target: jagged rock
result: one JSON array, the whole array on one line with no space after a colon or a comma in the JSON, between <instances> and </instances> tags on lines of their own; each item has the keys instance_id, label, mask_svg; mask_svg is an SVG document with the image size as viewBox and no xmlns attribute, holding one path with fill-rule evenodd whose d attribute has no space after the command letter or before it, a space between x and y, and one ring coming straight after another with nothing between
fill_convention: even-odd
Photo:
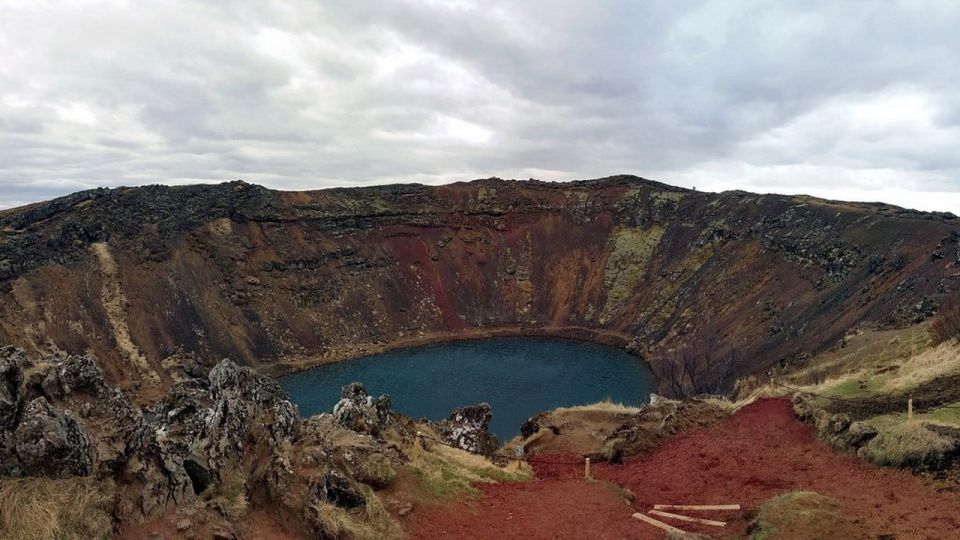
<instances>
[{"instance_id":1,"label":"jagged rock","mask_svg":"<svg viewBox=\"0 0 960 540\"><path fill-rule=\"evenodd\" d=\"M376 399L369 395L364 386L360 383L354 382L343 387L341 391L341 400L333 407L333 415L336 422L341 425L356 432L378 435L385 426L389 424L391 420L390 413L391 403L388 395L383 395Z\"/></svg>"},{"instance_id":2,"label":"jagged rock","mask_svg":"<svg viewBox=\"0 0 960 540\"><path fill-rule=\"evenodd\" d=\"M474 453L485 454L492 454L499 447L497 438L488 431L489 423L492 417L491 407L486 402L477 405L469 406L455 409L448 419L438 422L434 424L438 432L445 441L457 447Z\"/></svg>"},{"instance_id":3,"label":"jagged rock","mask_svg":"<svg viewBox=\"0 0 960 540\"><path fill-rule=\"evenodd\" d=\"M136 461L136 472L147 487L141 494L143 508L155 508L169 501L181 501L198 493L217 480L223 470L239 467L243 461L279 452L288 445L300 428L299 413L276 382L246 367L241 367L226 358L210 370L207 380L190 380L174 385L168 398L151 411L150 438L146 459ZM273 474L268 470L259 474Z\"/></svg>"},{"instance_id":4,"label":"jagged rock","mask_svg":"<svg viewBox=\"0 0 960 540\"><path fill-rule=\"evenodd\" d=\"M5 440L5 432L14 428L20 404L19 388L23 378L22 367L26 362L26 356L21 349L10 347L2 347L0 351L0 445Z\"/></svg>"},{"instance_id":5,"label":"jagged rock","mask_svg":"<svg viewBox=\"0 0 960 540\"><path fill-rule=\"evenodd\" d=\"M714 404L702 401L674 401L660 398L655 404L641 408L640 412L616 428L603 442L604 449L601 457L617 463L624 458L637 454L655 447L664 437L686 428L708 425L726 416L726 411Z\"/></svg>"},{"instance_id":6,"label":"jagged rock","mask_svg":"<svg viewBox=\"0 0 960 540\"><path fill-rule=\"evenodd\" d=\"M228 359L224 359L211 370L209 376L211 398L215 401L205 419L205 434L208 439L205 444L211 459L219 460L237 451L243 451L244 441L250 431L265 425L274 444L291 437L299 426L300 418L296 406L289 401L279 384L247 367L240 367Z\"/></svg>"},{"instance_id":7,"label":"jagged rock","mask_svg":"<svg viewBox=\"0 0 960 540\"><path fill-rule=\"evenodd\" d=\"M401 447L343 427L332 415L316 416L305 430L296 408L274 380L225 359L200 378L191 377L174 384L167 396L144 410L132 405L123 392L107 384L93 356L54 356L31 361L19 349L0 348L0 434L0 473L62 477L93 474L113 480L117 495L111 513L118 521L153 515L173 505L189 504L198 494L218 490L239 479L249 498L253 490L325 535L323 516L316 515L316 503L322 502L350 509L366 504L366 484L377 488L389 485L395 474L395 461L406 459ZM367 428L381 429L389 424L403 437L412 438L412 422L392 419L387 398L371 399L360 386L344 393L365 414ZM233 534L225 528L224 538Z\"/></svg>"},{"instance_id":8,"label":"jagged rock","mask_svg":"<svg viewBox=\"0 0 960 540\"><path fill-rule=\"evenodd\" d=\"M93 464L89 439L84 429L69 411L56 410L45 398L39 397L28 403L23 412L23 418L13 435L15 450L24 472L31 475L43 475L55 477L80 476L90 475L93 471Z\"/></svg>"},{"instance_id":9,"label":"jagged rock","mask_svg":"<svg viewBox=\"0 0 960 540\"><path fill-rule=\"evenodd\" d=\"M75 393L86 393L93 396L98 396L106 387L105 381L102 372L92 357L86 356L70 356L57 364L48 372L41 385L46 395L52 398L58 398Z\"/></svg>"},{"instance_id":10,"label":"jagged rock","mask_svg":"<svg viewBox=\"0 0 960 540\"><path fill-rule=\"evenodd\" d=\"M107 385L103 374L93 357L85 355L62 357L46 360L35 376L41 379L39 385L45 397L58 407L79 413L89 429L94 428L97 436L91 438L97 468L115 470L121 467L132 454L140 449L143 442L145 428L142 412L131 404L123 392Z\"/></svg>"}]
</instances>

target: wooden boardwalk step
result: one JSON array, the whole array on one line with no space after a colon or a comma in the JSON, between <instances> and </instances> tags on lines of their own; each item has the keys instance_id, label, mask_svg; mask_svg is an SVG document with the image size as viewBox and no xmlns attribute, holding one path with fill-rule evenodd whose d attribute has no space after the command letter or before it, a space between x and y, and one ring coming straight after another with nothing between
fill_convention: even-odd
<instances>
[{"instance_id":1,"label":"wooden boardwalk step","mask_svg":"<svg viewBox=\"0 0 960 540\"><path fill-rule=\"evenodd\" d=\"M720 527L726 526L725 522L693 517L671 513L658 510L652 510L648 513L662 517L684 521Z\"/></svg>"},{"instance_id":2,"label":"wooden boardwalk step","mask_svg":"<svg viewBox=\"0 0 960 540\"><path fill-rule=\"evenodd\" d=\"M736 511L741 509L740 504L714 505L682 505L662 504L653 505L655 510L687 510L708 511L712 510L721 511Z\"/></svg>"},{"instance_id":3,"label":"wooden boardwalk step","mask_svg":"<svg viewBox=\"0 0 960 540\"><path fill-rule=\"evenodd\" d=\"M677 528L641 513L634 513L631 517L647 523L668 532L683 534L688 534L687 532L681 529Z\"/></svg>"}]
</instances>

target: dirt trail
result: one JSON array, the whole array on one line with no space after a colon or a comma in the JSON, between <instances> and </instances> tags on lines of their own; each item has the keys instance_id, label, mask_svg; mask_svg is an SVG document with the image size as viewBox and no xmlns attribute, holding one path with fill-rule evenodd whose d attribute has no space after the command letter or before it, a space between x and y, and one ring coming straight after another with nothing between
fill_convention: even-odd
<instances>
[{"instance_id":1,"label":"dirt trail","mask_svg":"<svg viewBox=\"0 0 960 540\"><path fill-rule=\"evenodd\" d=\"M594 476L627 487L637 496L631 507L603 484L587 485L579 478L583 470L578 466L538 466L536 482L483 486L481 498L416 511L407 529L414 538L456 537L461 538L663 538L657 530L629 518L632 511L647 510L656 503L741 503L746 512L723 531L727 537L742 537L750 514L766 499L787 491L811 490L840 500L847 515L857 518L866 539L880 537L901 539L954 538L960 530L960 497L955 489L940 492L935 484L902 471L878 468L849 455L840 453L816 440L810 428L794 420L788 401L780 399L759 401L713 426L684 433L669 440L650 453L620 466L603 464L594 467ZM687 530L716 534L718 529L685 526ZM829 531L821 531L819 538L831 538Z\"/></svg>"}]
</instances>

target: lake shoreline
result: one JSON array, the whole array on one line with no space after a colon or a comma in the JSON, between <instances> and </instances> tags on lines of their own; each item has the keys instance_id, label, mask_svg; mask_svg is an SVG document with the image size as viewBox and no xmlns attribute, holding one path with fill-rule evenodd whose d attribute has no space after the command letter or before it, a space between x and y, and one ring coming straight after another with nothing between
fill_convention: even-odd
<instances>
[{"instance_id":1,"label":"lake shoreline","mask_svg":"<svg viewBox=\"0 0 960 540\"><path fill-rule=\"evenodd\" d=\"M601 330L578 326L564 326L562 327L512 327L472 328L456 331L427 333L420 335L402 337L388 342L361 344L356 346L339 348L322 355L286 356L276 363L259 366L259 371L272 377L277 378L309 370L320 366L344 362L387 352L445 343L511 337L545 338L603 345L621 349L642 361L650 367L646 359L635 351L628 348L633 338L627 335L611 330Z\"/></svg>"}]
</instances>

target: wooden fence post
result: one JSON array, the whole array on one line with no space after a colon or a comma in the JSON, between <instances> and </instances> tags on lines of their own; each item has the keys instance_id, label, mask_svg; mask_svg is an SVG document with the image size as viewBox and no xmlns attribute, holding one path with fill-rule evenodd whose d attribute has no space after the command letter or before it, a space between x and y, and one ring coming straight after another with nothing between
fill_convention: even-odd
<instances>
[{"instance_id":1,"label":"wooden fence post","mask_svg":"<svg viewBox=\"0 0 960 540\"><path fill-rule=\"evenodd\" d=\"M411 459L415 459L419 458L423 449L422 438L422 432L417 430L415 437Z\"/></svg>"},{"instance_id":2,"label":"wooden fence post","mask_svg":"<svg viewBox=\"0 0 960 540\"><path fill-rule=\"evenodd\" d=\"M908 417L908 421L913 419L913 402L912 398L908 398L908 407L907 411Z\"/></svg>"},{"instance_id":3,"label":"wooden fence post","mask_svg":"<svg viewBox=\"0 0 960 540\"><path fill-rule=\"evenodd\" d=\"M590 459L588 456L585 460L585 469L584 476L586 480L592 480L591 476Z\"/></svg>"}]
</instances>

